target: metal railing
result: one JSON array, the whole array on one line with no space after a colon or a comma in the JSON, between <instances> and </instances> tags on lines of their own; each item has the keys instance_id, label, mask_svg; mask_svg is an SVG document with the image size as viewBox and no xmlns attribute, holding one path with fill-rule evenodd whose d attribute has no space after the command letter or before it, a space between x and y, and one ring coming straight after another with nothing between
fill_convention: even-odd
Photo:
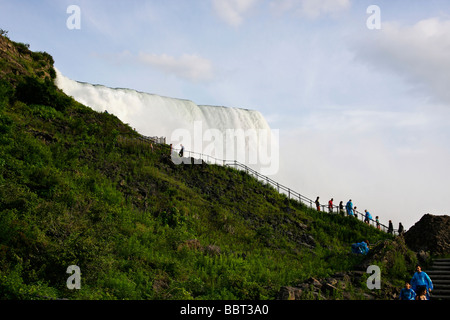
<instances>
[{"instance_id":1,"label":"metal railing","mask_svg":"<svg viewBox=\"0 0 450 320\"><path fill-rule=\"evenodd\" d=\"M197 152L187 150L183 150L183 157L178 156L181 149L175 148L171 148L171 157L180 157L183 163L192 164L191 158L201 163L201 161L210 164L232 167L237 170L241 170L254 177L258 180L274 187L279 193L284 194L291 200L295 200L312 208L315 206L315 201L276 181L262 174L250 167L236 160L229 160L219 159L212 156ZM368 224L377 228L382 231L396 235L398 234L398 230L393 228L389 229L389 227L371 218L366 219L365 214L353 209L353 215L349 215L350 218L354 218L359 220L358 216L360 216L362 221L368 220ZM321 212L326 212L347 215L345 205L342 211L339 206L333 204L331 208L327 205L322 205L318 208L322 208ZM146 142L161 144L165 144L165 137L149 137L141 135L136 139Z\"/></svg>"},{"instance_id":2,"label":"metal railing","mask_svg":"<svg viewBox=\"0 0 450 320\"><path fill-rule=\"evenodd\" d=\"M204 161L209 164L213 164L231 167L237 170L241 170L254 177L258 180L276 188L277 191L286 195L288 199L297 200L297 201L313 208L315 204L315 201L297 192L262 174L246 165L235 160L228 160L218 159L214 157L200 153L184 150L183 154L183 158L192 158ZM389 227L377 221L372 218L368 218L369 225L379 228L382 231L395 235L398 233L396 229L392 229L390 233ZM320 205L322 212L337 213L347 214L345 207L345 205L342 211L338 206L333 204L331 208L327 205ZM365 214L353 209L353 218L358 219L359 220L358 216L360 216L363 223L366 219ZM178 153L182 149L172 148L172 156L179 157ZM190 161L186 161L186 163L191 163Z\"/></svg>"}]
</instances>

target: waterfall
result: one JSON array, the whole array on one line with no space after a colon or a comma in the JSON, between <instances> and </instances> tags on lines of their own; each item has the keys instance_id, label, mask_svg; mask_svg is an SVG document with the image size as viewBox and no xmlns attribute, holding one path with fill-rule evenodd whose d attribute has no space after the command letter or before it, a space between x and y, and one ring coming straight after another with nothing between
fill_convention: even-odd
<instances>
[{"instance_id":1,"label":"waterfall","mask_svg":"<svg viewBox=\"0 0 450 320\"><path fill-rule=\"evenodd\" d=\"M253 167L268 175L273 174L278 170L278 132L272 130L260 112L246 109L218 106L197 105L192 101L167 97L121 88L111 88L101 85L97 85L71 80L56 70L56 84L63 92L72 97L77 101L99 112L107 112L115 115L122 121L128 124L142 134L148 136L165 136L167 142L177 148L182 144L188 150L212 156L220 159L237 160Z\"/></svg>"}]
</instances>

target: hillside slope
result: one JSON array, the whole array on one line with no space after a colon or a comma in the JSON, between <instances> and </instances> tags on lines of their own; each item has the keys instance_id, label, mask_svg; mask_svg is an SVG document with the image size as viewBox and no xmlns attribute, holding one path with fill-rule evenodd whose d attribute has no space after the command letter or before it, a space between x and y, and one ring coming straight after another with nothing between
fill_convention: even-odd
<instances>
[{"instance_id":1,"label":"hillside slope","mask_svg":"<svg viewBox=\"0 0 450 320\"><path fill-rule=\"evenodd\" d=\"M364 258L350 254L350 244L367 239L372 243L393 238L352 218L317 212L287 198L242 172L214 165L174 165L170 159L168 146L145 143L138 139L140 135L113 115L95 112L63 94L54 84L53 58L45 53L32 53L26 45L0 37L0 187L0 299L37 299L56 298L79 299L275 299L282 286L294 285L312 277L326 277L335 273L353 270ZM69 275L66 271L72 264L81 268L81 290L68 290L66 283ZM348 291L348 298L362 298L361 293L354 291Z\"/></svg>"}]
</instances>

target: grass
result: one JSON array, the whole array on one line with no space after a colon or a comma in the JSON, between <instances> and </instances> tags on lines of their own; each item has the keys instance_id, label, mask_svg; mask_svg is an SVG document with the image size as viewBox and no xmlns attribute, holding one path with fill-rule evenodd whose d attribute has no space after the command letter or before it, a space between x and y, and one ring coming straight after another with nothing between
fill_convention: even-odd
<instances>
[{"instance_id":1,"label":"grass","mask_svg":"<svg viewBox=\"0 0 450 320\"><path fill-rule=\"evenodd\" d=\"M65 96L41 70L52 70L52 60L46 54L34 54L19 45L25 72L22 76L3 74L0 80L0 280L0 299L40 299L44 297L81 299L274 299L281 286L294 285L310 277L325 277L339 271L349 271L363 259L349 253L351 243L367 239L371 242L393 238L355 219L316 211L286 197L241 171L214 165L174 165L169 158L169 146L145 143L137 139L140 135L113 115L94 111ZM68 290L66 268L71 265L80 266L82 275L81 290Z\"/></svg>"}]
</instances>

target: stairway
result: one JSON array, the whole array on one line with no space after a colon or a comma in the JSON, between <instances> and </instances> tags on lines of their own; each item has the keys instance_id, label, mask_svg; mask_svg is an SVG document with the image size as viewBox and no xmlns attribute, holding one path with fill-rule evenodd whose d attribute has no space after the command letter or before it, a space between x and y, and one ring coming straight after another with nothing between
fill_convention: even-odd
<instances>
[{"instance_id":1,"label":"stairway","mask_svg":"<svg viewBox=\"0 0 450 320\"><path fill-rule=\"evenodd\" d=\"M430 269L426 271L432 281L434 288L431 293L431 298L438 300L450 300L450 259L437 259L433 261L433 264Z\"/></svg>"}]
</instances>

